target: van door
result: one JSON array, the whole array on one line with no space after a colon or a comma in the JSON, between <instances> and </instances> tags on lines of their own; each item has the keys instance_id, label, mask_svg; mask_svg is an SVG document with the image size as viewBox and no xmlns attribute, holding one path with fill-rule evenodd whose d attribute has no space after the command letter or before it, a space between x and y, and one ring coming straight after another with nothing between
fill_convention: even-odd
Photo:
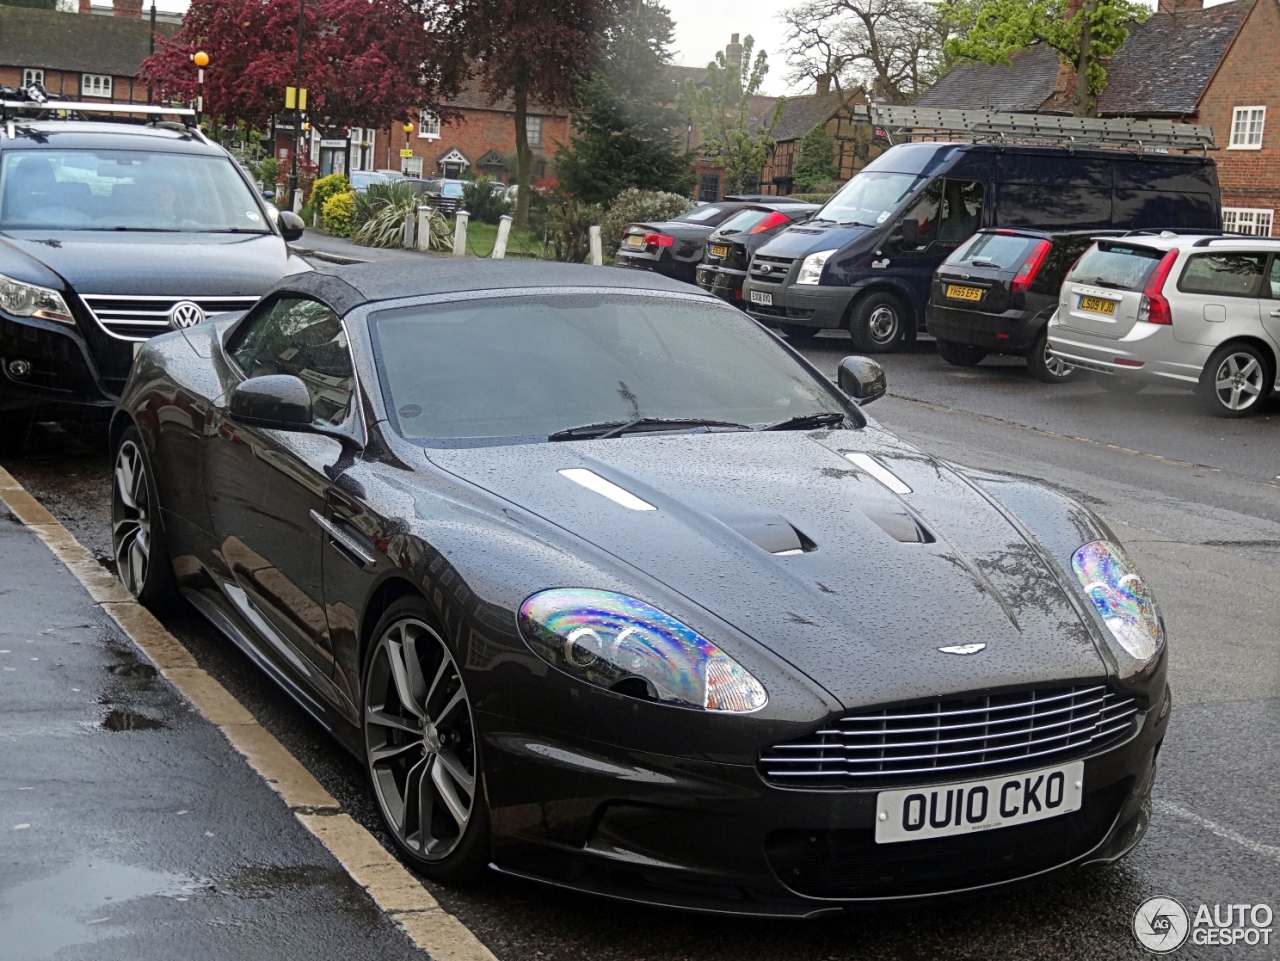
<instances>
[{"instance_id":1,"label":"van door","mask_svg":"<svg viewBox=\"0 0 1280 961\"><path fill-rule=\"evenodd\" d=\"M934 272L946 257L981 227L984 193L982 182L938 179L928 186L902 215L903 238L891 261L893 273L903 278L909 283L921 305L927 302Z\"/></svg>"},{"instance_id":2,"label":"van door","mask_svg":"<svg viewBox=\"0 0 1280 961\"><path fill-rule=\"evenodd\" d=\"M1212 347L1236 336L1257 336L1259 324L1261 286L1268 255L1261 252L1208 252L1190 256L1177 282L1178 297L1171 300L1175 340Z\"/></svg>"}]
</instances>

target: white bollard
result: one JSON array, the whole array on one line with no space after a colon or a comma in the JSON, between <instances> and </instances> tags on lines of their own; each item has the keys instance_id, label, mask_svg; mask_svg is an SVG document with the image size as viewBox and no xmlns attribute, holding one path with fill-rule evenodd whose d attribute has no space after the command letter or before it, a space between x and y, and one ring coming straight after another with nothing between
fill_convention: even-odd
<instances>
[{"instance_id":1,"label":"white bollard","mask_svg":"<svg viewBox=\"0 0 1280 961\"><path fill-rule=\"evenodd\" d=\"M602 251L601 226L597 225L592 225L589 230L590 240L590 253L592 265L599 266L603 266Z\"/></svg>"},{"instance_id":2,"label":"white bollard","mask_svg":"<svg viewBox=\"0 0 1280 961\"><path fill-rule=\"evenodd\" d=\"M509 235L513 219L510 215L501 215L496 240L492 255L492 259L504 259L507 247Z\"/></svg>"},{"instance_id":3,"label":"white bollard","mask_svg":"<svg viewBox=\"0 0 1280 961\"><path fill-rule=\"evenodd\" d=\"M403 241L402 246L406 249L414 249L416 245L415 240L415 215L412 211L405 214L403 229Z\"/></svg>"},{"instance_id":4,"label":"white bollard","mask_svg":"<svg viewBox=\"0 0 1280 961\"><path fill-rule=\"evenodd\" d=\"M466 256L467 229L469 218L469 212L459 209L456 214L456 220L452 256L457 257Z\"/></svg>"},{"instance_id":5,"label":"white bollard","mask_svg":"<svg viewBox=\"0 0 1280 961\"><path fill-rule=\"evenodd\" d=\"M417 209L417 249L421 252L427 252L430 248L430 218L432 208L428 205L420 205Z\"/></svg>"}]
</instances>

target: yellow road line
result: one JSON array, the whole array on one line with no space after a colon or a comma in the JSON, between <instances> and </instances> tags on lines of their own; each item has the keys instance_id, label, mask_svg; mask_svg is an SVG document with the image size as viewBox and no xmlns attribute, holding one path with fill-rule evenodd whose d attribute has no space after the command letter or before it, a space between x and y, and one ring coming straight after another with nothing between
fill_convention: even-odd
<instances>
[{"instance_id":1,"label":"yellow road line","mask_svg":"<svg viewBox=\"0 0 1280 961\"><path fill-rule=\"evenodd\" d=\"M496 961L495 957L464 924L444 910L422 883L363 827L353 820L305 767L215 679L199 667L189 651L38 502L4 468L0 466L0 501L40 538L86 589L90 596L152 662L163 676L208 720L215 725L312 834L331 852L349 874L417 945L437 961Z\"/></svg>"}]
</instances>

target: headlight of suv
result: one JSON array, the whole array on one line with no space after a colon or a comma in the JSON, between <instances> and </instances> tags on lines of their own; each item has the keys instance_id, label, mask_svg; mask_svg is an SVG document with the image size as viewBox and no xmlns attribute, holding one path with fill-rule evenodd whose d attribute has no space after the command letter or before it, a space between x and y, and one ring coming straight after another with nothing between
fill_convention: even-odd
<instances>
[{"instance_id":1,"label":"headlight of suv","mask_svg":"<svg viewBox=\"0 0 1280 961\"><path fill-rule=\"evenodd\" d=\"M1155 657L1163 649L1165 641L1163 623L1147 585L1135 566L1119 545L1108 541L1100 540L1082 546L1073 555L1072 568L1118 646L1135 661L1139 669Z\"/></svg>"},{"instance_id":2,"label":"headlight of suv","mask_svg":"<svg viewBox=\"0 0 1280 961\"><path fill-rule=\"evenodd\" d=\"M803 261L795 282L796 284L815 285L819 283L825 263L837 250L827 250L808 255Z\"/></svg>"},{"instance_id":3,"label":"headlight of suv","mask_svg":"<svg viewBox=\"0 0 1280 961\"><path fill-rule=\"evenodd\" d=\"M761 683L723 651L688 627L642 601L616 593L582 589L553 589L534 594L521 605L519 623L533 650L546 661L585 683L650 700L709 711L745 714L761 710L769 699Z\"/></svg>"},{"instance_id":4,"label":"headlight of suv","mask_svg":"<svg viewBox=\"0 0 1280 961\"><path fill-rule=\"evenodd\" d=\"M0 274L0 309L18 317L32 317L74 324L74 319L61 295L57 291L15 280Z\"/></svg>"}]
</instances>

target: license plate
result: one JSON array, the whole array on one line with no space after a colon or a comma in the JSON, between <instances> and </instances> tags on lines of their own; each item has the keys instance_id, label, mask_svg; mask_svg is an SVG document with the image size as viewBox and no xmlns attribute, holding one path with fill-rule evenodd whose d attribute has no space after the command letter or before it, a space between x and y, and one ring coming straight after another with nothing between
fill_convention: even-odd
<instances>
[{"instance_id":1,"label":"license plate","mask_svg":"<svg viewBox=\"0 0 1280 961\"><path fill-rule=\"evenodd\" d=\"M1060 816L1079 810L1082 804L1084 761L1077 762L1020 774L928 788L912 788L878 792L875 843L884 844L957 835L1015 826Z\"/></svg>"},{"instance_id":2,"label":"license plate","mask_svg":"<svg viewBox=\"0 0 1280 961\"><path fill-rule=\"evenodd\" d=\"M773 301L771 292L753 291L750 292L750 303L768 306L772 306Z\"/></svg>"},{"instance_id":3,"label":"license plate","mask_svg":"<svg viewBox=\"0 0 1280 961\"><path fill-rule=\"evenodd\" d=\"M643 235L629 235L627 239L627 245L631 247L644 247L645 245Z\"/></svg>"},{"instance_id":4,"label":"license plate","mask_svg":"<svg viewBox=\"0 0 1280 961\"><path fill-rule=\"evenodd\" d=\"M983 290L980 288L957 285L948 285L946 289L946 296L949 298L976 302L981 300L983 295Z\"/></svg>"},{"instance_id":5,"label":"license plate","mask_svg":"<svg viewBox=\"0 0 1280 961\"><path fill-rule=\"evenodd\" d=\"M714 257L721 258L727 257L728 250L727 246L717 245L712 245L710 248L710 255Z\"/></svg>"},{"instance_id":6,"label":"license plate","mask_svg":"<svg viewBox=\"0 0 1280 961\"><path fill-rule=\"evenodd\" d=\"M1081 298L1080 309L1094 312L1110 316L1114 315L1117 302L1113 300L1102 298L1085 296Z\"/></svg>"}]
</instances>

